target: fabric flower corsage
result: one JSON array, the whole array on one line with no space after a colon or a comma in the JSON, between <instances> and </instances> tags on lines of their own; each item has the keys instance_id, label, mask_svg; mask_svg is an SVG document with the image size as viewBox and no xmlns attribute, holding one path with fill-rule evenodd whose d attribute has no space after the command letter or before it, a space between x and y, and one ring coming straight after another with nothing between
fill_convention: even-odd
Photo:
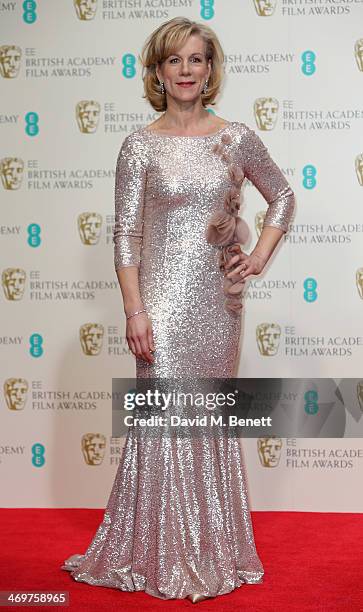
<instances>
[{"instance_id":1,"label":"fabric flower corsage","mask_svg":"<svg viewBox=\"0 0 363 612\"><path fill-rule=\"evenodd\" d=\"M231 163L231 158L229 153L225 150L225 146L231 143L233 138L228 134L223 134L221 138L221 142L214 145L213 151L220 156L222 160L228 163L228 174L231 182L231 186L224 197L223 209L215 211L210 218L206 231L206 238L208 243L213 244L221 248L219 256L219 267L221 271L225 272L225 266L240 248L239 244L244 244L247 240L249 236L249 228L245 221L239 217L241 187L244 179L244 175L242 169L235 164ZM223 292L226 297L225 302L225 309L231 313L239 314L242 308L242 294L244 286L244 280L234 280L224 277Z\"/></svg>"}]
</instances>

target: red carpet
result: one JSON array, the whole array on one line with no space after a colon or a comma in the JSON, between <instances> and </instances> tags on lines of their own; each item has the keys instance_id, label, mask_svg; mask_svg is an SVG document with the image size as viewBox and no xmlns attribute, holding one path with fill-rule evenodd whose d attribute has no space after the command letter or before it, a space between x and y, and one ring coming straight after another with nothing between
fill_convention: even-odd
<instances>
[{"instance_id":1,"label":"red carpet","mask_svg":"<svg viewBox=\"0 0 363 612\"><path fill-rule=\"evenodd\" d=\"M260 585L243 585L230 594L195 604L185 600L159 600L141 592L129 593L103 587L93 587L84 583L77 583L60 566L65 558L76 552L84 552L103 517L103 510L48 509L1 509L0 513L2 530L0 590L57 590L70 591L70 606L64 610L98 612L157 610L168 612L176 610L275 612L285 611L352 612L363 610L363 514L283 512L256 512L252 514L257 548L265 569L264 583ZM36 608L40 610L61 609L47 606Z\"/></svg>"}]
</instances>

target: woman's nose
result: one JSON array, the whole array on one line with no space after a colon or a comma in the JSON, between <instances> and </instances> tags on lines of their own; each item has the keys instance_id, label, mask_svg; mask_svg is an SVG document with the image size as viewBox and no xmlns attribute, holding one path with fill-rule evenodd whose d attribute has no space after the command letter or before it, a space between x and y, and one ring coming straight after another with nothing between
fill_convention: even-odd
<instances>
[{"instance_id":1,"label":"woman's nose","mask_svg":"<svg viewBox=\"0 0 363 612\"><path fill-rule=\"evenodd\" d=\"M188 60L185 61L181 63L181 68L182 74L188 74L190 71Z\"/></svg>"}]
</instances>

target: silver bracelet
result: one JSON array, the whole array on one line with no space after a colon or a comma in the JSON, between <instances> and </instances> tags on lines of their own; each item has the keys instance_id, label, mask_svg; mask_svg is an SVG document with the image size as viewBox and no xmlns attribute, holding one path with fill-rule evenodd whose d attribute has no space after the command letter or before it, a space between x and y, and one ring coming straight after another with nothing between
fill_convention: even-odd
<instances>
[{"instance_id":1,"label":"silver bracelet","mask_svg":"<svg viewBox=\"0 0 363 612\"><path fill-rule=\"evenodd\" d=\"M136 315L141 313L146 312L146 309L142 309L144 310L140 310L135 312L128 316L126 316L126 320L127 320Z\"/></svg>"}]
</instances>

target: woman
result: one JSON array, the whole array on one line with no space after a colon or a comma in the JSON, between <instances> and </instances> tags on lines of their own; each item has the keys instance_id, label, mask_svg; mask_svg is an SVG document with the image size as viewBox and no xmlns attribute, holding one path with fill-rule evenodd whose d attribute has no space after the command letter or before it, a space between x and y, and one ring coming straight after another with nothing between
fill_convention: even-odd
<instances>
[{"instance_id":1,"label":"woman","mask_svg":"<svg viewBox=\"0 0 363 612\"><path fill-rule=\"evenodd\" d=\"M128 135L123 142L117 161L115 195L115 266L122 293L127 323L126 333L130 349L135 356L137 378L229 378L236 375L241 323L241 297L246 278L261 272L288 225L294 206L294 195L285 178L254 131L238 121L229 122L208 112L205 107L213 103L220 89L223 71L223 52L216 36L210 28L184 18L175 18L161 25L148 39L143 50L145 96L156 111L165 111L155 122ZM67 559L63 568L71 571L74 580L131 591L141 590L163 599L188 597L193 602L229 592L244 583L261 583L264 571L256 551L249 508L246 475L238 438L226 435L173 438L161 428L156 438L131 426L127 435L124 450L103 520L85 554L76 554ZM244 253L239 246L247 240L246 225L238 215L241 185L245 177L251 180L266 199L268 206L262 232L251 254Z\"/></svg>"}]
</instances>

